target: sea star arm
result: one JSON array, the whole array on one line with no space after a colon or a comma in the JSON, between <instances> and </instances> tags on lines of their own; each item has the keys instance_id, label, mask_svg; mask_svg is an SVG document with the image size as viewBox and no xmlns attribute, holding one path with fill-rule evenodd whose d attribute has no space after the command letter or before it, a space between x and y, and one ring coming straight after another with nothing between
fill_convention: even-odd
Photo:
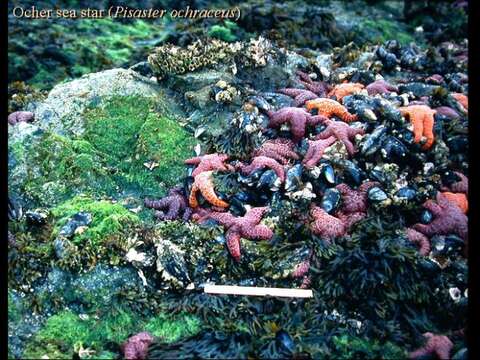
<instances>
[{"instance_id":1,"label":"sea star arm","mask_svg":"<svg viewBox=\"0 0 480 360\"><path fill-rule=\"evenodd\" d=\"M332 128L328 127L325 130L320 133L321 134L316 135L315 140L321 140L329 138L329 137L334 135Z\"/></svg>"},{"instance_id":2,"label":"sea star arm","mask_svg":"<svg viewBox=\"0 0 480 360\"><path fill-rule=\"evenodd\" d=\"M188 221L189 220L191 216L193 211L190 207L186 207L182 218L184 221Z\"/></svg>"},{"instance_id":3,"label":"sea star arm","mask_svg":"<svg viewBox=\"0 0 480 360\"><path fill-rule=\"evenodd\" d=\"M214 190L213 185L211 182L210 184L202 186L199 188L201 193L206 200L211 204L215 206L224 207L228 207L228 203L220 199L219 199Z\"/></svg>"},{"instance_id":4,"label":"sea star arm","mask_svg":"<svg viewBox=\"0 0 480 360\"><path fill-rule=\"evenodd\" d=\"M201 162L202 156L198 156L196 157L195 157L188 159L187 159L183 162L188 165L197 165Z\"/></svg>"},{"instance_id":5,"label":"sea star arm","mask_svg":"<svg viewBox=\"0 0 480 360\"><path fill-rule=\"evenodd\" d=\"M173 199L170 203L170 205L167 213L164 219L171 220L175 219L178 215L180 211L181 207L181 204L179 200L177 199Z\"/></svg>"},{"instance_id":6,"label":"sea star arm","mask_svg":"<svg viewBox=\"0 0 480 360\"><path fill-rule=\"evenodd\" d=\"M329 118L323 115L310 115L307 120L309 126L314 126L318 124L322 124L325 123L328 119Z\"/></svg>"},{"instance_id":7,"label":"sea star arm","mask_svg":"<svg viewBox=\"0 0 480 360\"><path fill-rule=\"evenodd\" d=\"M261 224L252 227L248 227L244 229L244 236L250 239L268 240L273 236L273 232L270 228L265 225Z\"/></svg>"},{"instance_id":8,"label":"sea star arm","mask_svg":"<svg viewBox=\"0 0 480 360\"><path fill-rule=\"evenodd\" d=\"M240 259L240 239L241 237L238 231L238 228L234 226L229 229L226 234L226 241L227 247L232 257L238 262Z\"/></svg>"}]
</instances>

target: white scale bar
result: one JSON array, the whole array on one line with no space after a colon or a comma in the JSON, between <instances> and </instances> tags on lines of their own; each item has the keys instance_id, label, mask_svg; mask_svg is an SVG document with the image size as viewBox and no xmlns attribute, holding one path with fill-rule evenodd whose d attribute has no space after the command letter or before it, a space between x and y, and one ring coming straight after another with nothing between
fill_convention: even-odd
<instances>
[{"instance_id":1,"label":"white scale bar","mask_svg":"<svg viewBox=\"0 0 480 360\"><path fill-rule=\"evenodd\" d=\"M281 297L304 298L313 298L313 294L312 290L306 289L299 289L277 288L258 287L240 286L218 285L208 284L204 284L204 292L211 294L245 295L250 296L266 296Z\"/></svg>"}]
</instances>

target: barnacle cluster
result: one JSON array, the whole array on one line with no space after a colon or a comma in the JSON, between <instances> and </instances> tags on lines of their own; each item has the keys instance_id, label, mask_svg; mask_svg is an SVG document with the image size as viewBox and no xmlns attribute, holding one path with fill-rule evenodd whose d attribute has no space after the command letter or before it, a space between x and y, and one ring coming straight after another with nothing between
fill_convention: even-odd
<instances>
[{"instance_id":1,"label":"barnacle cluster","mask_svg":"<svg viewBox=\"0 0 480 360\"><path fill-rule=\"evenodd\" d=\"M157 77L161 79L168 75L192 72L205 67L210 67L220 63L234 65L238 60L238 64L257 67L266 65L268 60L273 56L274 52L273 47L269 41L262 37L256 39L252 39L247 42L240 42L228 43L217 39L197 40L184 48L169 44L158 47L148 57L148 61Z\"/></svg>"}]
</instances>

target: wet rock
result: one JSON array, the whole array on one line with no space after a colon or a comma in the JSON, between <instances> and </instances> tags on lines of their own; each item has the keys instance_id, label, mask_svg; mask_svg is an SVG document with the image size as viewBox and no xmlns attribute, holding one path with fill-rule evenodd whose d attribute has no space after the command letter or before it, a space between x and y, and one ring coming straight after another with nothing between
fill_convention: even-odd
<instances>
[{"instance_id":1,"label":"wet rock","mask_svg":"<svg viewBox=\"0 0 480 360\"><path fill-rule=\"evenodd\" d=\"M172 286L175 288L185 288L191 282L185 258L185 251L180 248L179 246L168 240L164 239L158 239L155 243L157 255L156 268L157 272L161 274L162 279L167 283L167 286Z\"/></svg>"},{"instance_id":2,"label":"wet rock","mask_svg":"<svg viewBox=\"0 0 480 360\"><path fill-rule=\"evenodd\" d=\"M137 73L131 70L119 69L112 69L105 71L89 74L83 77L69 82L56 85L50 92L47 98L37 107L35 115L37 125L44 129L50 129L55 132L62 135L81 135L84 130L84 122L83 113L86 108L99 99L106 98L113 96L132 96L137 95L143 97L161 99L162 90L158 85L139 80L135 75ZM172 102L163 101L168 107Z\"/></svg>"},{"instance_id":3,"label":"wet rock","mask_svg":"<svg viewBox=\"0 0 480 360\"><path fill-rule=\"evenodd\" d=\"M36 226L40 226L46 224L47 219L48 215L45 211L41 210L35 210L33 211L27 211L25 215L26 215L26 218L29 223Z\"/></svg>"},{"instance_id":4,"label":"wet rock","mask_svg":"<svg viewBox=\"0 0 480 360\"><path fill-rule=\"evenodd\" d=\"M80 212L76 214L70 219L67 222L59 231L59 236L65 237L69 238L73 236L78 228L82 226L87 226L92 222L92 218L91 214L84 212Z\"/></svg>"}]
</instances>

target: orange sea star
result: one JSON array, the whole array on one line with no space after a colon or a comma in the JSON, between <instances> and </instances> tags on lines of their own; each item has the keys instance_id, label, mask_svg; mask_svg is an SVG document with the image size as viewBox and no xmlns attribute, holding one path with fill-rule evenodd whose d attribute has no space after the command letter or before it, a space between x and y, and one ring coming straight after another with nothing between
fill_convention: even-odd
<instances>
[{"instance_id":1,"label":"orange sea star","mask_svg":"<svg viewBox=\"0 0 480 360\"><path fill-rule=\"evenodd\" d=\"M466 195L462 193L444 192L440 193L445 197L451 202L455 204L465 213L467 213L468 209L468 200Z\"/></svg>"},{"instance_id":2,"label":"orange sea star","mask_svg":"<svg viewBox=\"0 0 480 360\"><path fill-rule=\"evenodd\" d=\"M342 103L343 97L357 93L364 89L364 85L359 83L342 83L344 84L339 84L334 87L329 93L328 96L331 97L335 96L336 100L340 103Z\"/></svg>"},{"instance_id":3,"label":"orange sea star","mask_svg":"<svg viewBox=\"0 0 480 360\"><path fill-rule=\"evenodd\" d=\"M406 107L400 107L399 109L402 115L408 118L413 125L414 139L414 143L419 143L422 137L422 135L426 137L427 141L422 147L424 150L430 148L434 141L433 127L434 123L434 115L436 111L425 105L413 105Z\"/></svg>"},{"instance_id":4,"label":"orange sea star","mask_svg":"<svg viewBox=\"0 0 480 360\"><path fill-rule=\"evenodd\" d=\"M332 99L324 98L319 98L307 101L306 106L307 110L317 109L319 115L322 115L328 117L336 116L346 122L351 122L357 120L357 115L350 114L346 108L338 102Z\"/></svg>"},{"instance_id":5,"label":"orange sea star","mask_svg":"<svg viewBox=\"0 0 480 360\"><path fill-rule=\"evenodd\" d=\"M225 208L229 206L229 204L222 200L218 198L214 190L214 186L212 176L213 171L207 171L199 174L195 176L190 195L189 200L189 204L191 208L195 208L199 206L196 196L197 192L200 191L204 198L211 204L218 207Z\"/></svg>"}]
</instances>

